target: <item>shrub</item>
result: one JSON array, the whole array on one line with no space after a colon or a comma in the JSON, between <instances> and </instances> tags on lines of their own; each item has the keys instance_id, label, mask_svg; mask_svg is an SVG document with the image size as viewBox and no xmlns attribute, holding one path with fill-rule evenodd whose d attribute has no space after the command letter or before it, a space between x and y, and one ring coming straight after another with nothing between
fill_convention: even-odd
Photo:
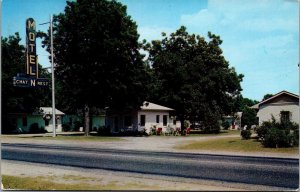
<instances>
[{"instance_id":1,"label":"shrub","mask_svg":"<svg viewBox=\"0 0 300 192\"><path fill-rule=\"evenodd\" d=\"M289 143L291 146L299 146L299 130L296 130L288 135Z\"/></svg>"},{"instance_id":2,"label":"shrub","mask_svg":"<svg viewBox=\"0 0 300 192\"><path fill-rule=\"evenodd\" d=\"M83 124L79 121L75 121L74 124L74 131L79 131L80 127L83 127Z\"/></svg>"},{"instance_id":3,"label":"shrub","mask_svg":"<svg viewBox=\"0 0 300 192\"><path fill-rule=\"evenodd\" d=\"M275 127L270 129L269 129L266 134L264 140L263 139L262 144L266 147L276 148L281 147L288 147L289 145L289 140L287 135L285 131Z\"/></svg>"},{"instance_id":4,"label":"shrub","mask_svg":"<svg viewBox=\"0 0 300 192\"><path fill-rule=\"evenodd\" d=\"M264 123L268 123L269 122L264 122L262 126L259 127L255 129L255 131L258 137L258 139L262 139L262 141L265 137L267 133L268 129L272 129L270 128L272 127L268 128L270 127L265 125L264 124Z\"/></svg>"},{"instance_id":5,"label":"shrub","mask_svg":"<svg viewBox=\"0 0 300 192\"><path fill-rule=\"evenodd\" d=\"M40 132L43 133L47 133L48 131L44 128L46 127L41 126L40 128Z\"/></svg>"},{"instance_id":6,"label":"shrub","mask_svg":"<svg viewBox=\"0 0 300 192\"><path fill-rule=\"evenodd\" d=\"M224 130L228 130L230 126L230 123L227 121L223 121L222 124L222 126Z\"/></svg>"},{"instance_id":7,"label":"shrub","mask_svg":"<svg viewBox=\"0 0 300 192\"><path fill-rule=\"evenodd\" d=\"M110 127L102 126L100 126L97 130L97 134L100 135L104 136L105 135L106 136L111 134L110 131Z\"/></svg>"},{"instance_id":8,"label":"shrub","mask_svg":"<svg viewBox=\"0 0 300 192\"><path fill-rule=\"evenodd\" d=\"M264 122L261 126L256 129L256 133L257 133L259 139L261 139L262 144L266 147L283 147L298 146L299 144L299 128L297 123L289 122L276 122L275 118L273 116L271 122Z\"/></svg>"},{"instance_id":9,"label":"shrub","mask_svg":"<svg viewBox=\"0 0 300 192\"><path fill-rule=\"evenodd\" d=\"M47 132L44 127L39 128L39 127L38 123L35 123L31 124L29 129L29 133L46 133Z\"/></svg>"},{"instance_id":10,"label":"shrub","mask_svg":"<svg viewBox=\"0 0 300 192\"><path fill-rule=\"evenodd\" d=\"M29 129L29 133L39 133L39 127L38 123L34 123L32 124L31 124Z\"/></svg>"},{"instance_id":11,"label":"shrub","mask_svg":"<svg viewBox=\"0 0 300 192\"><path fill-rule=\"evenodd\" d=\"M295 146L299 146L299 129L298 129L294 131L295 145Z\"/></svg>"},{"instance_id":12,"label":"shrub","mask_svg":"<svg viewBox=\"0 0 300 192\"><path fill-rule=\"evenodd\" d=\"M248 130L243 130L241 131L241 135L243 139L250 139L252 134L250 130L246 129Z\"/></svg>"},{"instance_id":13,"label":"shrub","mask_svg":"<svg viewBox=\"0 0 300 192\"><path fill-rule=\"evenodd\" d=\"M71 130L71 126L68 124L62 124L62 130L65 132L67 132Z\"/></svg>"}]
</instances>

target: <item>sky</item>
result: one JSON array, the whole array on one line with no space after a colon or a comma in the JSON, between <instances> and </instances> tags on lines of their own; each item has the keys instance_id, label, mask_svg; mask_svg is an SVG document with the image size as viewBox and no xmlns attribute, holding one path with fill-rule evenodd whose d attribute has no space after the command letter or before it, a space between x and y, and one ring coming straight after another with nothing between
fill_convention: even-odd
<instances>
[{"instance_id":1,"label":"sky","mask_svg":"<svg viewBox=\"0 0 300 192\"><path fill-rule=\"evenodd\" d=\"M207 38L208 31L220 36L223 41L221 46L225 59L229 62L230 66L235 68L238 74L244 74L244 78L241 84L243 89L242 93L243 97L254 99L260 101L266 93L275 94L283 90L291 92L295 94L299 94L299 70L298 66L299 60L299 2L296 0L120 0L118 1L127 6L127 12L137 24L141 42L144 38L149 42L156 39L162 39L161 33L165 32L169 34L176 31L182 25L186 26L187 30L190 34L194 33ZM57 14L63 11L66 4L65 0L3 0L2 5L2 35L6 37L15 33L19 32L22 39L22 43L25 44L25 20L30 17L34 18L37 24L43 23L49 21L49 14ZM45 67L51 66L48 60L49 55L40 45L40 40L37 40L37 53L39 57L39 62ZM37 25L37 30L46 31L49 25Z\"/></svg>"}]
</instances>

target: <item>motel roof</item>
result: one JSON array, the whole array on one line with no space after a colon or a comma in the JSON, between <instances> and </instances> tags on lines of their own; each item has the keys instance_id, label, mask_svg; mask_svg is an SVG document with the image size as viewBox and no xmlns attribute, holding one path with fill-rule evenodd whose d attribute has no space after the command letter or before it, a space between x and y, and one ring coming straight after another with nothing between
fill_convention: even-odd
<instances>
[{"instance_id":1,"label":"motel roof","mask_svg":"<svg viewBox=\"0 0 300 192\"><path fill-rule=\"evenodd\" d=\"M299 99L299 96L297 95L284 90L285 91L282 91L265 100L261 101L261 102L254 105L249 108L255 109L259 109L259 106L270 101L270 100L274 100L273 99L278 97L282 95L287 95L293 97L297 99Z\"/></svg>"},{"instance_id":2,"label":"motel roof","mask_svg":"<svg viewBox=\"0 0 300 192\"><path fill-rule=\"evenodd\" d=\"M167 107L166 107L156 104L146 101L142 104L144 105L140 107L142 111L143 110L156 111L171 111L175 110Z\"/></svg>"}]
</instances>

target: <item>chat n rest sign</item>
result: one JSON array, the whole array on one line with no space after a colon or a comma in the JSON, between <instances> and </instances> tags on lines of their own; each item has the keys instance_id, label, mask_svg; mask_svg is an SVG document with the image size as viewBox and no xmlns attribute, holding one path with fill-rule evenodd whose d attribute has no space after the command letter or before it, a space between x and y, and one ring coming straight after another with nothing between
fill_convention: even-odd
<instances>
[{"instance_id":1,"label":"chat n rest sign","mask_svg":"<svg viewBox=\"0 0 300 192\"><path fill-rule=\"evenodd\" d=\"M26 67L25 74L23 73L18 73L17 76L13 77L13 85L17 87L39 88L48 88L49 86L49 80L45 78L39 78L38 75L38 58L36 54L36 24L33 18L28 18L26 21Z\"/></svg>"}]
</instances>

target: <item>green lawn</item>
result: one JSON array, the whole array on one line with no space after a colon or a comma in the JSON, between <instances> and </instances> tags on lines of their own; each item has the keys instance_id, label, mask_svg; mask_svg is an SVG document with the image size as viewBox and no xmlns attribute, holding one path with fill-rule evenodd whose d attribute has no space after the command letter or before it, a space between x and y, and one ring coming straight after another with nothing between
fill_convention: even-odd
<instances>
[{"instance_id":1,"label":"green lawn","mask_svg":"<svg viewBox=\"0 0 300 192\"><path fill-rule=\"evenodd\" d=\"M204 141L192 141L187 144L186 144L176 147L176 149L185 150L212 150L221 151L240 152L270 152L281 153L298 154L299 150L299 148L298 147L288 148L264 148L256 139L244 140L243 140L239 137L233 138L217 138Z\"/></svg>"},{"instance_id":2,"label":"green lawn","mask_svg":"<svg viewBox=\"0 0 300 192\"><path fill-rule=\"evenodd\" d=\"M112 181L106 184L93 184L86 182L89 178L73 177L79 182L75 184L65 183L59 183L50 181L44 177L26 177L14 176L2 175L2 182L5 189L9 189L30 190L85 190L138 190L136 189L143 190L161 190L161 187L139 183L131 183L121 184L115 181Z\"/></svg>"}]
</instances>

